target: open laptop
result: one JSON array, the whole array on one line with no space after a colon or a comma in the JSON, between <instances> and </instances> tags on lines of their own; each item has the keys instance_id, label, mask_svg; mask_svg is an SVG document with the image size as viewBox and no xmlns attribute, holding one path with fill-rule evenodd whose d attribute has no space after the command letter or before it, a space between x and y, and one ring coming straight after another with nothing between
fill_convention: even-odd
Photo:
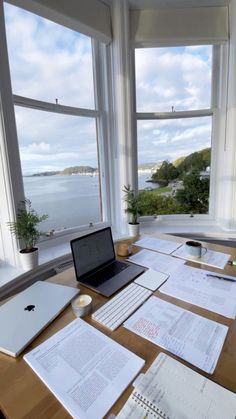
<instances>
[{"instance_id":1,"label":"open laptop","mask_svg":"<svg viewBox=\"0 0 236 419\"><path fill-rule=\"evenodd\" d=\"M79 288L74 288L57 284L42 281L38 281L28 288L11 299L0 307L0 351L5 353L14 357L18 356L29 343L60 313L79 292Z\"/></svg>"},{"instance_id":2,"label":"open laptop","mask_svg":"<svg viewBox=\"0 0 236 419\"><path fill-rule=\"evenodd\" d=\"M118 261L116 259L111 230L112 228L108 227L101 230L95 231L89 234L77 238L71 241L71 247L77 280L86 286L108 297L110 296L143 272L144 268L140 266Z\"/></svg>"}]
</instances>

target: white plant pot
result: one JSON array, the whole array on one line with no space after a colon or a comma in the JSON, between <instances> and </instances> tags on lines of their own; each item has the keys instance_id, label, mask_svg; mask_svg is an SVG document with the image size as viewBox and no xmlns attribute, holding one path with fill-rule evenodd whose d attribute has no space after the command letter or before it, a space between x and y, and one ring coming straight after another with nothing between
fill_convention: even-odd
<instances>
[{"instance_id":1,"label":"white plant pot","mask_svg":"<svg viewBox=\"0 0 236 419\"><path fill-rule=\"evenodd\" d=\"M20 256L21 265L24 270L30 270L38 266L38 248L33 248L35 249L31 252L26 252L23 250L21 250L19 254Z\"/></svg>"},{"instance_id":2,"label":"white plant pot","mask_svg":"<svg viewBox=\"0 0 236 419\"><path fill-rule=\"evenodd\" d=\"M140 225L139 223L135 224L133 224L129 223L128 226L129 236L133 236L131 237L137 236L139 235L139 231Z\"/></svg>"}]
</instances>

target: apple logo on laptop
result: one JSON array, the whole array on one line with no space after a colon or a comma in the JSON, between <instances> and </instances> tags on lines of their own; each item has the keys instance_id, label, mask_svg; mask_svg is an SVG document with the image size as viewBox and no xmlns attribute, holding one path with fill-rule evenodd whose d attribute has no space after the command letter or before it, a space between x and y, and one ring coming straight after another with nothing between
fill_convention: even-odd
<instances>
[{"instance_id":1,"label":"apple logo on laptop","mask_svg":"<svg viewBox=\"0 0 236 419\"><path fill-rule=\"evenodd\" d=\"M30 311L28 312L33 311L34 311L35 305L29 305L24 308L25 311Z\"/></svg>"}]
</instances>

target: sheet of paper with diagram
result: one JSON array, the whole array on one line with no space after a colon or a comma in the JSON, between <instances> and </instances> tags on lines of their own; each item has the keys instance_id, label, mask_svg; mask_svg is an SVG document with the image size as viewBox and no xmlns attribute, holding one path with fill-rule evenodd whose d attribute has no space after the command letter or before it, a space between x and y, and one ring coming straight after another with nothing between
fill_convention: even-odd
<instances>
[{"instance_id":1,"label":"sheet of paper with diagram","mask_svg":"<svg viewBox=\"0 0 236 419\"><path fill-rule=\"evenodd\" d=\"M131 331L178 356L199 368L211 374L214 371L224 343L228 331L228 327L219 323L212 321L160 299L157 297L153 296L140 308L124 323L124 327Z\"/></svg>"},{"instance_id":2,"label":"sheet of paper with diagram","mask_svg":"<svg viewBox=\"0 0 236 419\"><path fill-rule=\"evenodd\" d=\"M167 282L160 288L161 292L179 299L204 308L230 318L235 318L236 312L236 278L226 275L217 274L217 273L191 267L184 265L177 270L169 277Z\"/></svg>"}]
</instances>

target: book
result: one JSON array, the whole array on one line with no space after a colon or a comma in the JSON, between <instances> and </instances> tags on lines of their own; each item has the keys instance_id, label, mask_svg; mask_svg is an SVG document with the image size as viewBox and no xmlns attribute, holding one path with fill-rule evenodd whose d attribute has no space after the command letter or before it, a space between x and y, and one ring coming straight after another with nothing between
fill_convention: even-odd
<instances>
[{"instance_id":1,"label":"book","mask_svg":"<svg viewBox=\"0 0 236 419\"><path fill-rule=\"evenodd\" d=\"M52 392L62 404L72 417L78 419L101 419L107 412L126 388L133 380L144 364L144 360L131 352L79 318L78 318L62 329L43 343L24 356L24 359L44 383Z\"/></svg>"},{"instance_id":2,"label":"book","mask_svg":"<svg viewBox=\"0 0 236 419\"><path fill-rule=\"evenodd\" d=\"M118 415L116 419L137 419L146 418L173 419L235 419L236 415L236 394L224 388L199 374L170 357L164 353L160 353L154 362L146 373L136 380L136 385L130 397Z\"/></svg>"}]
</instances>

